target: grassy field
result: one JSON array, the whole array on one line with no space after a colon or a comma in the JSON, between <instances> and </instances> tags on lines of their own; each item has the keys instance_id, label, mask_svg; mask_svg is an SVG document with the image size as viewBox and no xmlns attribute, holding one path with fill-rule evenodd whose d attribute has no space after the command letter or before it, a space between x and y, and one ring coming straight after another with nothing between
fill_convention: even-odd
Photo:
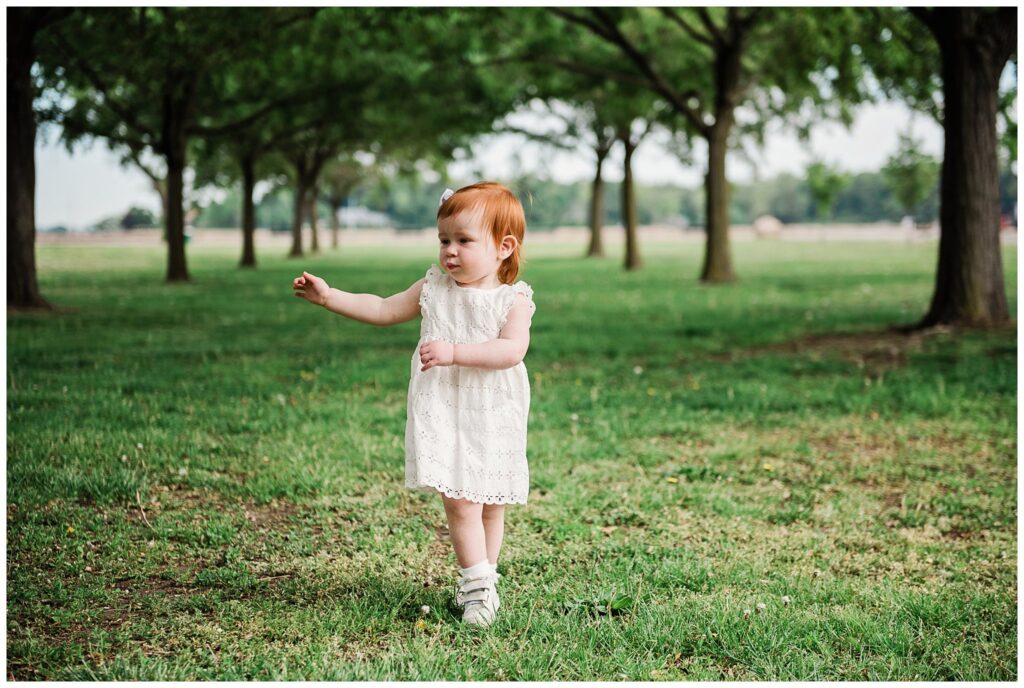
<instances>
[{"instance_id":1,"label":"grassy field","mask_svg":"<svg viewBox=\"0 0 1024 688\"><path fill-rule=\"evenodd\" d=\"M1012 680L1017 678L1016 329L895 336L884 328L920 317L932 292L935 244L736 242L738 284L699 286L700 244L645 245L646 268L626 275L615 258L584 262L575 246L545 246L529 253L525 274L538 304L528 365L533 391L530 430L531 504L508 509L500 621L484 633L463 628L451 604L456 571L439 498L402 487L406 384L419 323L381 330L333 316L292 297L289 282L303 267L343 289L392 294L424 274L433 247L394 253L363 247L293 262L265 250L258 271L239 271L236 250L191 248L192 284L163 284L164 254L159 249L44 247L39 254L42 290L66 311L56 315L9 314L7 337L7 676L14 679L665 680ZM1016 312L1016 257L1012 246L1004 251L1011 311Z\"/></svg>"}]
</instances>

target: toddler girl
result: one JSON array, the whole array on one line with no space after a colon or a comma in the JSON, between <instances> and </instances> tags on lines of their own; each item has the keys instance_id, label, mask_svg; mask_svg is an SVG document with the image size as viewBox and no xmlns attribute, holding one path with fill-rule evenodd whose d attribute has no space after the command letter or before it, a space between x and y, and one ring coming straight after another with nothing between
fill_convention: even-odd
<instances>
[{"instance_id":1,"label":"toddler girl","mask_svg":"<svg viewBox=\"0 0 1024 688\"><path fill-rule=\"evenodd\" d=\"M456 601L463 609L463 620L471 625L490 626L500 605L496 589L498 557L503 539L504 504L527 502L528 484L526 441L530 388L523 360L529 345L531 320L535 310L530 286L517 279L526 220L521 204L510 190L496 183L484 182L443 193L437 213L440 269L432 265L424 277L404 291L386 298L331 289L323 279L305 272L293 281L294 294L340 315L371 324L388 325L404 322L422 314L421 335L411 363L406 432L406 486L439 492L445 508L452 542L461 570Z\"/></svg>"}]
</instances>

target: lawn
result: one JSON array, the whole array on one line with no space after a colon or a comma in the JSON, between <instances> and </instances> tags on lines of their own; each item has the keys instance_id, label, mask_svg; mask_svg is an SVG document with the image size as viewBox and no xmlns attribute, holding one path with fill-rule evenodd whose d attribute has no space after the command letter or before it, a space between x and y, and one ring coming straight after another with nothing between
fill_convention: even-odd
<instances>
[{"instance_id":1,"label":"lawn","mask_svg":"<svg viewBox=\"0 0 1024 688\"><path fill-rule=\"evenodd\" d=\"M931 295L937 246L929 244L735 242L737 284L701 287L699 243L644 244L645 269L625 274L617 258L582 260L577 246L529 244L524 277L537 291L531 350L530 504L508 509L499 622L486 632L463 627L452 605L456 569L439 498L403 488L405 395L419 321L384 330L345 320L292 297L289 282L303 267L343 289L392 294L423 275L433 258L432 245L399 251L359 246L296 261L265 249L255 272L238 270L236 250L190 247L191 284L166 285L161 249L46 246L38 251L42 290L63 313L7 315L7 677L13 679L102 680L1013 680L1017 678L1016 328L979 332L943 331L904 336L885 329L920 317ZM1016 247L1003 250L1011 312L1016 312Z\"/></svg>"}]
</instances>

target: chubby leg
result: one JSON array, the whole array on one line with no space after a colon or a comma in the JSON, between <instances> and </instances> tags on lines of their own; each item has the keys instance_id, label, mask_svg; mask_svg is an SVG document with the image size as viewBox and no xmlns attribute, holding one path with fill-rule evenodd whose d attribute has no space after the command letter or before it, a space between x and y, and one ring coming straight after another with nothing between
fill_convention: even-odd
<instances>
[{"instance_id":1,"label":"chubby leg","mask_svg":"<svg viewBox=\"0 0 1024 688\"><path fill-rule=\"evenodd\" d=\"M442 495L442 499L447 517L450 534L459 566L465 569L486 560L488 556L488 544L485 534L482 512L484 505L466 500L455 499Z\"/></svg>"},{"instance_id":2,"label":"chubby leg","mask_svg":"<svg viewBox=\"0 0 1024 688\"><path fill-rule=\"evenodd\" d=\"M486 550L488 561L493 565L497 564L503 539L505 504L484 504L482 511L482 518L486 541Z\"/></svg>"}]
</instances>

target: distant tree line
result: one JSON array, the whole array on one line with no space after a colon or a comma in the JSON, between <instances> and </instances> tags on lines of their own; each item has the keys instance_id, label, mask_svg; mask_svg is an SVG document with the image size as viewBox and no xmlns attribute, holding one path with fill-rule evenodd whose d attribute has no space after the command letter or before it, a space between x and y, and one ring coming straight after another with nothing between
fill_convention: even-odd
<instances>
[{"instance_id":1,"label":"distant tree line","mask_svg":"<svg viewBox=\"0 0 1024 688\"><path fill-rule=\"evenodd\" d=\"M741 225L750 224L761 215L772 215L786 224L817 222L816 204L807 179L784 173L773 178L746 184L733 184L730 206L730 223ZM523 177L512 184L522 195L531 231L566 226L587 226L591 201L591 182L583 181L565 184L534 177ZM908 212L882 171L850 174L836 194L827 221L835 223L899 222ZM417 229L430 225L434 210L429 206L436 190L418 179L398 178L388 185L354 189L346 200L348 204L387 214L395 229ZM664 224L681 226L704 227L703 190L669 185L649 185L637 184L637 222L642 225ZM289 191L282 187L267 192L256 205L256 226L280 232L291 231L293 200ZM240 228L239 191L231 188L222 200L212 202L201 211L195 225L204 228ZM604 225L622 225L621 200L621 182L604 182ZM918 223L933 223L938 219L939 205L937 181L911 213ZM1000 175L1001 213L1013 216L1017 199L1017 176L1005 168ZM318 203L318 216L328 218L332 210L328 202L322 199Z\"/></svg>"}]
</instances>

